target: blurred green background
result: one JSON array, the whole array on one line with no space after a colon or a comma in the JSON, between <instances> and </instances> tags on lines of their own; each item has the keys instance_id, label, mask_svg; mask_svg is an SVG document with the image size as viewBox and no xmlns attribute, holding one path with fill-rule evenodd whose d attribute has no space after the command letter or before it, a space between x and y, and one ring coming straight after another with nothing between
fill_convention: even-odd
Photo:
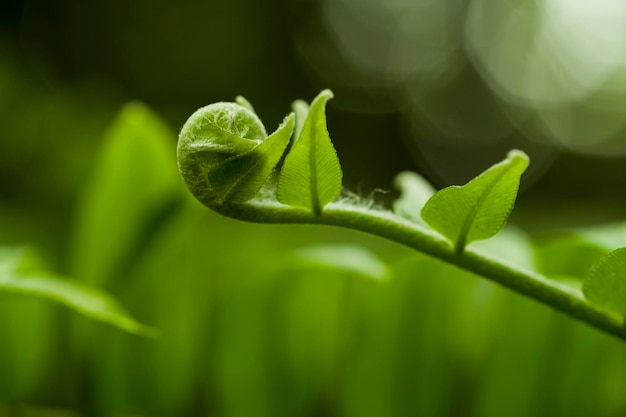
<instances>
[{"instance_id":1,"label":"blurred green background","mask_svg":"<svg viewBox=\"0 0 626 417\"><path fill-rule=\"evenodd\" d=\"M254 105L269 130L273 130L296 97L310 100L324 87L336 93L328 108L329 130L343 166L345 187L389 203L394 175L407 168L421 173L438 187L467 181L517 146L532 157L513 220L521 229L511 228L486 247L513 262L559 279L580 280L599 255L626 243L624 220L626 165L626 3L619 0L584 2L577 0L254 0L165 2L101 0L88 1L4 1L0 6L0 245L30 245L43 255L51 269L110 291L140 320L161 329L161 339L147 340L82 318L60 307L15 295L0 294L0 417L97 416L332 417L425 416L626 416L626 346L570 319L474 277L384 241L348 231L320 227L252 225L222 218L192 201L177 174L175 158L176 132L197 107L244 94Z\"/></svg>"}]
</instances>

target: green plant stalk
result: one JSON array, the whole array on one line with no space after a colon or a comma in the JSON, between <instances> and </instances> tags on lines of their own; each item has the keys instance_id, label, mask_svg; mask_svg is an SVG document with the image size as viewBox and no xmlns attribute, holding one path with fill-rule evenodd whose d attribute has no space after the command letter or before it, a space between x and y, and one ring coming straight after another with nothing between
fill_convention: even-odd
<instances>
[{"instance_id":1,"label":"green plant stalk","mask_svg":"<svg viewBox=\"0 0 626 417\"><path fill-rule=\"evenodd\" d=\"M269 200L253 200L241 204L223 203L217 208L214 201L209 203L209 207L229 217L252 222L263 223L318 224L345 227L381 237L403 245L488 279L521 294L525 295L621 339L626 341L626 326L625 319L619 316L605 311L589 303L578 289L556 282L536 273L502 262L471 248L459 253L454 251L453 246L441 236L425 227L402 218L388 211L373 209L344 202L329 203L318 216L307 210L288 206Z\"/></svg>"},{"instance_id":2,"label":"green plant stalk","mask_svg":"<svg viewBox=\"0 0 626 417\"><path fill-rule=\"evenodd\" d=\"M449 187L433 195L421 210L421 217L432 229L410 221L384 210L361 203L355 199L337 199L341 191L341 168L327 132L324 105L333 94L325 89L314 100L303 124L297 140L285 158L277 183L268 179L278 159L278 151L269 155L264 146L276 134L292 133L285 123L269 138L260 120L249 108L230 103L215 103L198 110L187 121L179 134L178 153L179 170L192 194L209 208L228 217L258 223L283 223L320 224L344 227L368 233L394 241L488 279L570 315L626 341L625 316L609 312L587 300L580 289L553 281L543 276L494 259L471 248L466 249L464 243L491 237L501 229L512 208L517 192L519 178L528 164L528 157L521 151L510 151L505 160L493 166L464 186ZM234 181L241 198L233 199L219 190ZM237 177L242 161L253 167L262 166L263 170L244 170L244 181ZM470 228L480 220L485 224L469 239ZM485 206L495 208L478 219L479 209ZM505 182L499 172L513 170ZM504 187L493 198L494 187ZM300 105L300 119L307 110ZM471 198L472 193L480 193L478 200Z\"/></svg>"}]
</instances>

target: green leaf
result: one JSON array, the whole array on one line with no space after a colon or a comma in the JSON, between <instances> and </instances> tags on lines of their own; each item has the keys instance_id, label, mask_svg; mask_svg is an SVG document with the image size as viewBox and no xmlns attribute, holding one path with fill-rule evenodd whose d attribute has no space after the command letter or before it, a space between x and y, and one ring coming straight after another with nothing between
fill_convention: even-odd
<instances>
[{"instance_id":1,"label":"green leaf","mask_svg":"<svg viewBox=\"0 0 626 417\"><path fill-rule=\"evenodd\" d=\"M467 245L474 241L490 238L502 229L513 207L517 194L521 175L528 166L529 160L525 153L517 150L512 150L505 160L493 166L463 186L453 186L440 190L428 201L422 210L421 215L426 223L449 240L453 244L455 252L462 252Z\"/></svg>"},{"instance_id":2,"label":"green leaf","mask_svg":"<svg viewBox=\"0 0 626 417\"><path fill-rule=\"evenodd\" d=\"M309 113L310 108L308 104L303 100L297 100L292 103L292 109L296 116L296 123L293 143L295 144L298 140L300 136L305 122Z\"/></svg>"},{"instance_id":3,"label":"green leaf","mask_svg":"<svg viewBox=\"0 0 626 417\"><path fill-rule=\"evenodd\" d=\"M255 110L251 103L244 97L240 95L238 96L237 96L235 100L237 104L241 105L241 106L245 107L252 112L256 114Z\"/></svg>"},{"instance_id":4,"label":"green leaf","mask_svg":"<svg viewBox=\"0 0 626 417\"><path fill-rule=\"evenodd\" d=\"M280 160L288 144L294 128L295 115L291 112L272 135L252 149L242 154L234 156L226 160L208 172L208 179L214 190L223 200L241 202L253 198L258 192Z\"/></svg>"},{"instance_id":5,"label":"green leaf","mask_svg":"<svg viewBox=\"0 0 626 417\"><path fill-rule=\"evenodd\" d=\"M393 204L393 209L396 214L407 219L420 224L424 223L420 213L423 207L430 198L434 195L436 191L432 185L416 172L405 171L398 174L394 179L394 187L400 191L400 196Z\"/></svg>"},{"instance_id":6,"label":"green leaf","mask_svg":"<svg viewBox=\"0 0 626 417\"><path fill-rule=\"evenodd\" d=\"M324 89L313 101L299 137L286 157L280 176L277 196L279 201L284 204L308 209L319 216L324 206L337 198L341 191L342 183L342 173L337 155L331 141L326 127L325 104L332 96L332 92Z\"/></svg>"},{"instance_id":7,"label":"green leaf","mask_svg":"<svg viewBox=\"0 0 626 417\"><path fill-rule=\"evenodd\" d=\"M33 257L25 250L21 248L1 248L0 253L0 291L7 291L41 297L58 302L88 317L111 324L129 332L152 337L157 335L156 329L145 326L132 319L122 307L109 295L94 288L40 270L34 266Z\"/></svg>"},{"instance_id":8,"label":"green leaf","mask_svg":"<svg viewBox=\"0 0 626 417\"><path fill-rule=\"evenodd\" d=\"M598 306L626 317L626 248L620 248L609 253L599 260L590 270L583 284L583 292L586 298L594 304Z\"/></svg>"},{"instance_id":9,"label":"green leaf","mask_svg":"<svg viewBox=\"0 0 626 417\"><path fill-rule=\"evenodd\" d=\"M182 198L185 189L176 168L175 151L175 134L147 107L139 103L132 103L123 107L116 117L105 135L101 148L94 163L94 170L88 179L77 211L70 274L95 286L106 288L115 281L123 279L126 270L138 251L158 229L159 225Z\"/></svg>"},{"instance_id":10,"label":"green leaf","mask_svg":"<svg viewBox=\"0 0 626 417\"><path fill-rule=\"evenodd\" d=\"M309 266L347 272L353 274L376 280L384 280L388 278L390 274L389 267L371 252L361 247L353 245L316 245L296 250L294 254L294 260L298 265Z\"/></svg>"},{"instance_id":11,"label":"green leaf","mask_svg":"<svg viewBox=\"0 0 626 417\"><path fill-rule=\"evenodd\" d=\"M541 242L537 247L538 260L541 267L541 273L551 278L566 277L574 278L581 282L585 279L590 269L603 257L604 257L609 249L604 248L598 244L586 240L581 236L577 234L566 234Z\"/></svg>"},{"instance_id":12,"label":"green leaf","mask_svg":"<svg viewBox=\"0 0 626 417\"><path fill-rule=\"evenodd\" d=\"M473 249L486 253L501 261L505 262L516 267L520 267L530 271L537 271L536 249L530 237L523 230L508 224L496 235L492 239L475 242Z\"/></svg>"},{"instance_id":13,"label":"green leaf","mask_svg":"<svg viewBox=\"0 0 626 417\"><path fill-rule=\"evenodd\" d=\"M96 289L81 284L77 282L43 273L38 273L33 275L23 276L11 276L4 274L0 277L0 291L8 291L37 296L58 302L88 317L111 324L128 332L153 337L159 333L154 329L143 325L132 319L116 300L107 294Z\"/></svg>"},{"instance_id":14,"label":"green leaf","mask_svg":"<svg viewBox=\"0 0 626 417\"><path fill-rule=\"evenodd\" d=\"M626 222L611 222L613 223L599 224L575 229L574 232L582 239L590 244L596 245L600 248L605 248L605 253L616 248L623 247L626 243Z\"/></svg>"}]
</instances>

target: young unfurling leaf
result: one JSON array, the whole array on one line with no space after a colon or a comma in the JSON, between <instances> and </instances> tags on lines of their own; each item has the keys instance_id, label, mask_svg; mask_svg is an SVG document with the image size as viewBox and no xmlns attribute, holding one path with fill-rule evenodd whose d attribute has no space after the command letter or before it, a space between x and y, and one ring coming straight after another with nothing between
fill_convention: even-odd
<instances>
[{"instance_id":1,"label":"young unfurling leaf","mask_svg":"<svg viewBox=\"0 0 626 417\"><path fill-rule=\"evenodd\" d=\"M320 215L324 206L338 197L342 186L342 173L337 155L331 141L326 127L325 104L332 96L331 90L324 90L313 100L300 134L286 158L279 179L277 195L279 201L284 204L309 209L316 215Z\"/></svg>"},{"instance_id":2,"label":"young unfurling leaf","mask_svg":"<svg viewBox=\"0 0 626 417\"><path fill-rule=\"evenodd\" d=\"M246 152L234 156L224 161L208 172L207 176L215 191L223 200L238 201L245 201L254 197L267 179L282 156L291 136L294 126L294 113L286 117L284 121L275 132L257 146Z\"/></svg>"},{"instance_id":3,"label":"young unfurling leaf","mask_svg":"<svg viewBox=\"0 0 626 417\"><path fill-rule=\"evenodd\" d=\"M244 97L240 95L236 97L235 102L241 106L245 107L253 113L256 114L255 110L252 104Z\"/></svg>"},{"instance_id":4,"label":"young unfurling leaf","mask_svg":"<svg viewBox=\"0 0 626 417\"><path fill-rule=\"evenodd\" d=\"M424 224L420 214L423 207L430 198L434 195L436 191L432 185L417 173L406 171L398 174L394 179L394 187L400 191L400 197L394 202L393 207L394 212L398 215L419 224Z\"/></svg>"},{"instance_id":5,"label":"young unfurling leaf","mask_svg":"<svg viewBox=\"0 0 626 417\"><path fill-rule=\"evenodd\" d=\"M219 212L225 203L243 203L254 198L263 186L282 157L293 131L295 123L295 114L289 114L274 133L268 137L264 126L254 111L252 105L245 98L238 96L235 103L221 102L208 105L196 111L187 121L181 130L178 144L179 168L189 188L200 201Z\"/></svg>"},{"instance_id":6,"label":"young unfurling leaf","mask_svg":"<svg viewBox=\"0 0 626 417\"><path fill-rule=\"evenodd\" d=\"M609 253L599 260L590 270L583 284L583 292L586 298L594 304L598 306L626 317L626 248L620 248Z\"/></svg>"},{"instance_id":7,"label":"young unfurling leaf","mask_svg":"<svg viewBox=\"0 0 626 417\"><path fill-rule=\"evenodd\" d=\"M292 104L292 110L296 116L296 122L293 142L295 143L299 138L303 127L308 115L310 109L309 104L302 100L295 100Z\"/></svg>"},{"instance_id":8,"label":"young unfurling leaf","mask_svg":"<svg viewBox=\"0 0 626 417\"><path fill-rule=\"evenodd\" d=\"M529 160L525 153L517 150L512 150L505 160L493 166L463 186L453 186L440 190L428 201L422 210L421 216L426 223L449 240L453 244L455 252L460 253L469 244L474 241L488 238L496 234L504 225L513 207L517 194L521 175L528 166Z\"/></svg>"}]
</instances>

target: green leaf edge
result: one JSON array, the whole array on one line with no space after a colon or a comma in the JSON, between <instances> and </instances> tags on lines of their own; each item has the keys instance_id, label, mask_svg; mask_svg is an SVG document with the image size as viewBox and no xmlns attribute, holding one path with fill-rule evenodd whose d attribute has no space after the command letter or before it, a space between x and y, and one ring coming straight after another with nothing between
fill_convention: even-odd
<instances>
[{"instance_id":1,"label":"green leaf edge","mask_svg":"<svg viewBox=\"0 0 626 417\"><path fill-rule=\"evenodd\" d=\"M158 337L160 333L158 329L140 323L131 317L121 305L110 295L97 289L63 277L56 276L46 273L31 273L23 275L6 277L6 272L0 282L0 291L33 296L57 302L89 318L112 325L127 332L146 337L153 338ZM101 305L92 308L74 301L72 297L67 294L71 292L80 293L78 297L93 298ZM104 311L98 307L105 307Z\"/></svg>"},{"instance_id":2,"label":"green leaf edge","mask_svg":"<svg viewBox=\"0 0 626 417\"><path fill-rule=\"evenodd\" d=\"M626 319L626 299L624 299L620 305L616 305L615 301L604 298L599 298L596 292L599 285L608 285L611 289L610 293L616 293L619 289L614 287L620 283L616 282L621 278L623 290L619 292L626 293L626 270L611 267L611 263L618 262L626 266L626 247L622 247L614 250L604 256L592 266L583 282L582 291L586 299L595 305L606 310L619 315Z\"/></svg>"}]
</instances>

